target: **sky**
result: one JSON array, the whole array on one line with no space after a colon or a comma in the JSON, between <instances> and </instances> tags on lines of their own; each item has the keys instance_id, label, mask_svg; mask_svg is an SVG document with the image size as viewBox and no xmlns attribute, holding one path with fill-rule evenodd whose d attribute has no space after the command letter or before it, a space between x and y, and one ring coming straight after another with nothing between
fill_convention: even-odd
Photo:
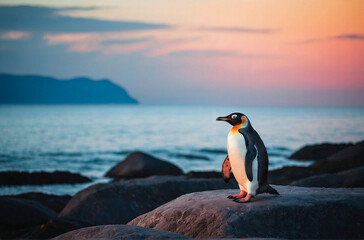
<instances>
[{"instance_id":1,"label":"sky","mask_svg":"<svg viewBox=\"0 0 364 240\"><path fill-rule=\"evenodd\" d=\"M96 80L107 78L122 86L142 104L214 105L260 106L364 106L364 0L174 0L144 0L122 1L98 0L61 1L51 0L0 0L0 73L45 75L63 79L86 76Z\"/></svg>"}]
</instances>

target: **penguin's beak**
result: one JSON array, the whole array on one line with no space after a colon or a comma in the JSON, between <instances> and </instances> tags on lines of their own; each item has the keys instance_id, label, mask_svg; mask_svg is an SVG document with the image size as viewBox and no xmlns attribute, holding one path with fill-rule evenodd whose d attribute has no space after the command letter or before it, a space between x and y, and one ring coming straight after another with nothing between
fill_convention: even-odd
<instances>
[{"instance_id":1,"label":"penguin's beak","mask_svg":"<svg viewBox=\"0 0 364 240\"><path fill-rule=\"evenodd\" d=\"M227 117L220 117L216 118L216 121L227 121L230 119Z\"/></svg>"}]
</instances>

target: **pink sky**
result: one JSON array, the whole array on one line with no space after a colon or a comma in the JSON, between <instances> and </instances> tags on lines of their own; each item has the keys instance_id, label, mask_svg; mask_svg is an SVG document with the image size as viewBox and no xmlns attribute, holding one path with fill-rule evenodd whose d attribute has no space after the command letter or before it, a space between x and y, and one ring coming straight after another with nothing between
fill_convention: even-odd
<instances>
[{"instance_id":1,"label":"pink sky","mask_svg":"<svg viewBox=\"0 0 364 240\"><path fill-rule=\"evenodd\" d=\"M310 101L305 102L304 97L306 93L328 94L326 100L334 105L364 105L364 97L357 92L364 89L364 0L266 0L258 1L248 0L208 1L204 0L108 1L89 1L33 1L33 5L53 7L87 7L83 9L63 9L58 14L65 16L117 21L132 21L170 25L170 28L135 31L83 32L45 32L42 37L49 47L65 46L64 54L92 54L101 63L120 61L120 68L110 67L99 68L104 70L84 72L74 70L63 73L42 71L46 74L57 74L61 77L73 77L77 75L89 75L95 78L108 77L124 86L143 103L193 103L234 104L239 98L224 99L220 96L214 98L214 94L238 93L238 89L245 91L255 91L259 94L265 95L258 105L284 105L286 95L279 96L276 92L280 90L302 93L293 103L300 105L316 105ZM3 33L3 37L14 36L14 41L23 37L29 37L33 32L10 32ZM140 60L132 66L135 72L129 71L128 58L137 54ZM1 1L0 3L21 4L27 1ZM191 94L192 102L182 100L187 94ZM197 100L200 92L204 99ZM149 76L153 79L140 79ZM339 91L343 93L334 98ZM141 86L149 86L147 90ZM254 105L253 101L246 104Z\"/></svg>"}]
</instances>

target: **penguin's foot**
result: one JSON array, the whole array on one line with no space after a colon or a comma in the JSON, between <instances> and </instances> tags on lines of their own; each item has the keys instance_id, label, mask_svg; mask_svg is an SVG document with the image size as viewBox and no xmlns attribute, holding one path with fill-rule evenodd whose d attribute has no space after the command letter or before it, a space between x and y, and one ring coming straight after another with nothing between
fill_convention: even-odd
<instances>
[{"instance_id":1,"label":"penguin's foot","mask_svg":"<svg viewBox=\"0 0 364 240\"><path fill-rule=\"evenodd\" d=\"M229 195L227 198L232 199L237 199L244 198L246 196L247 192L243 191L241 191L240 194Z\"/></svg>"},{"instance_id":2,"label":"penguin's foot","mask_svg":"<svg viewBox=\"0 0 364 240\"><path fill-rule=\"evenodd\" d=\"M232 200L239 203L243 203L250 202L251 201L252 195L248 194L243 198L236 199Z\"/></svg>"}]
</instances>

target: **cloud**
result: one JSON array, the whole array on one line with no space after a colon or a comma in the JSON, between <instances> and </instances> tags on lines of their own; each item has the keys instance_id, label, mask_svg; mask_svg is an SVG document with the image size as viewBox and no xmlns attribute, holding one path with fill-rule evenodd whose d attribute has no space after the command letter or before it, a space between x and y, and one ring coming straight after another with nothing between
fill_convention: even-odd
<instances>
[{"instance_id":1,"label":"cloud","mask_svg":"<svg viewBox=\"0 0 364 240\"><path fill-rule=\"evenodd\" d=\"M263 56L244 54L240 54L238 50L234 51L233 47L228 48L224 46L215 51L215 45L214 40L205 33L194 29L177 27L163 24L155 24L143 22L104 20L65 15L61 12L76 10L80 8L54 8L34 6L0 6L0 31L23 32L28 32L32 35L32 39L41 36L39 40L46 44L51 48L60 45L69 53L73 52L82 53L98 53L104 55L115 55L135 53L149 57L171 56L176 57L186 57L191 56L203 58L204 57L222 57L245 58L268 57ZM226 32L265 34L273 32L275 30L267 29L241 28L228 28L216 27L214 28L202 28L199 30L208 31L220 31L222 36ZM6 45L7 49L12 46Z\"/></svg>"},{"instance_id":2,"label":"cloud","mask_svg":"<svg viewBox=\"0 0 364 240\"><path fill-rule=\"evenodd\" d=\"M185 57L204 58L223 57L244 58L272 58L273 56L260 55L248 54L242 54L238 52L233 51L213 50L187 50L183 51L179 51L171 52L167 54L168 56L177 57Z\"/></svg>"},{"instance_id":3,"label":"cloud","mask_svg":"<svg viewBox=\"0 0 364 240\"><path fill-rule=\"evenodd\" d=\"M154 39L150 37L144 37L142 38L124 39L122 39L106 40L101 43L104 45L112 45L116 44L127 45L142 42L144 42L149 41Z\"/></svg>"},{"instance_id":4,"label":"cloud","mask_svg":"<svg viewBox=\"0 0 364 240\"><path fill-rule=\"evenodd\" d=\"M358 34L344 34L340 35L337 35L330 38L336 39L340 39L355 40L364 40L364 35Z\"/></svg>"},{"instance_id":5,"label":"cloud","mask_svg":"<svg viewBox=\"0 0 364 240\"><path fill-rule=\"evenodd\" d=\"M133 37L133 35L126 35L120 32L108 32L106 33L94 32L92 33L70 33L50 34L46 34L42 37L51 45L65 44L69 45L68 50L74 52L91 52L98 51L105 54L114 54L129 53L138 51L149 48L150 42L154 42L154 38L150 37Z\"/></svg>"},{"instance_id":6,"label":"cloud","mask_svg":"<svg viewBox=\"0 0 364 240\"><path fill-rule=\"evenodd\" d=\"M288 44L311 44L315 43L320 42L331 40L364 40L364 35L360 34L339 34L341 35L337 35L324 38L313 38L298 42L293 42Z\"/></svg>"},{"instance_id":7,"label":"cloud","mask_svg":"<svg viewBox=\"0 0 364 240\"><path fill-rule=\"evenodd\" d=\"M202 37L193 37L185 38L179 37L173 38L167 33L161 34L161 30L150 30L152 31L128 32L129 33L121 32L103 32L81 33L68 33L44 34L43 39L47 41L48 45L68 45L68 50L72 52L92 52L97 51L101 53L111 55L144 51L145 56L152 57L163 55L166 53L153 55L153 51L167 48L169 46L178 46L181 44L189 43L203 39Z\"/></svg>"},{"instance_id":8,"label":"cloud","mask_svg":"<svg viewBox=\"0 0 364 240\"><path fill-rule=\"evenodd\" d=\"M88 18L80 18L68 16L63 16L58 13L61 11L68 10L72 10L75 8L53 8L30 6L0 6L0 30L17 31L30 31L53 32L84 32L107 31L128 31L143 30L167 28L172 27L164 24L157 24L141 22L127 21L117 21L103 20Z\"/></svg>"},{"instance_id":9,"label":"cloud","mask_svg":"<svg viewBox=\"0 0 364 240\"><path fill-rule=\"evenodd\" d=\"M202 28L198 28L198 30L207 31L212 31L227 32L240 33L259 34L270 34L276 32L276 30L274 29L262 29L248 28L230 27L204 27Z\"/></svg>"},{"instance_id":10,"label":"cloud","mask_svg":"<svg viewBox=\"0 0 364 240\"><path fill-rule=\"evenodd\" d=\"M30 34L29 32L19 31L8 31L1 34L0 35L0 39L7 40L17 40L29 38Z\"/></svg>"}]
</instances>

